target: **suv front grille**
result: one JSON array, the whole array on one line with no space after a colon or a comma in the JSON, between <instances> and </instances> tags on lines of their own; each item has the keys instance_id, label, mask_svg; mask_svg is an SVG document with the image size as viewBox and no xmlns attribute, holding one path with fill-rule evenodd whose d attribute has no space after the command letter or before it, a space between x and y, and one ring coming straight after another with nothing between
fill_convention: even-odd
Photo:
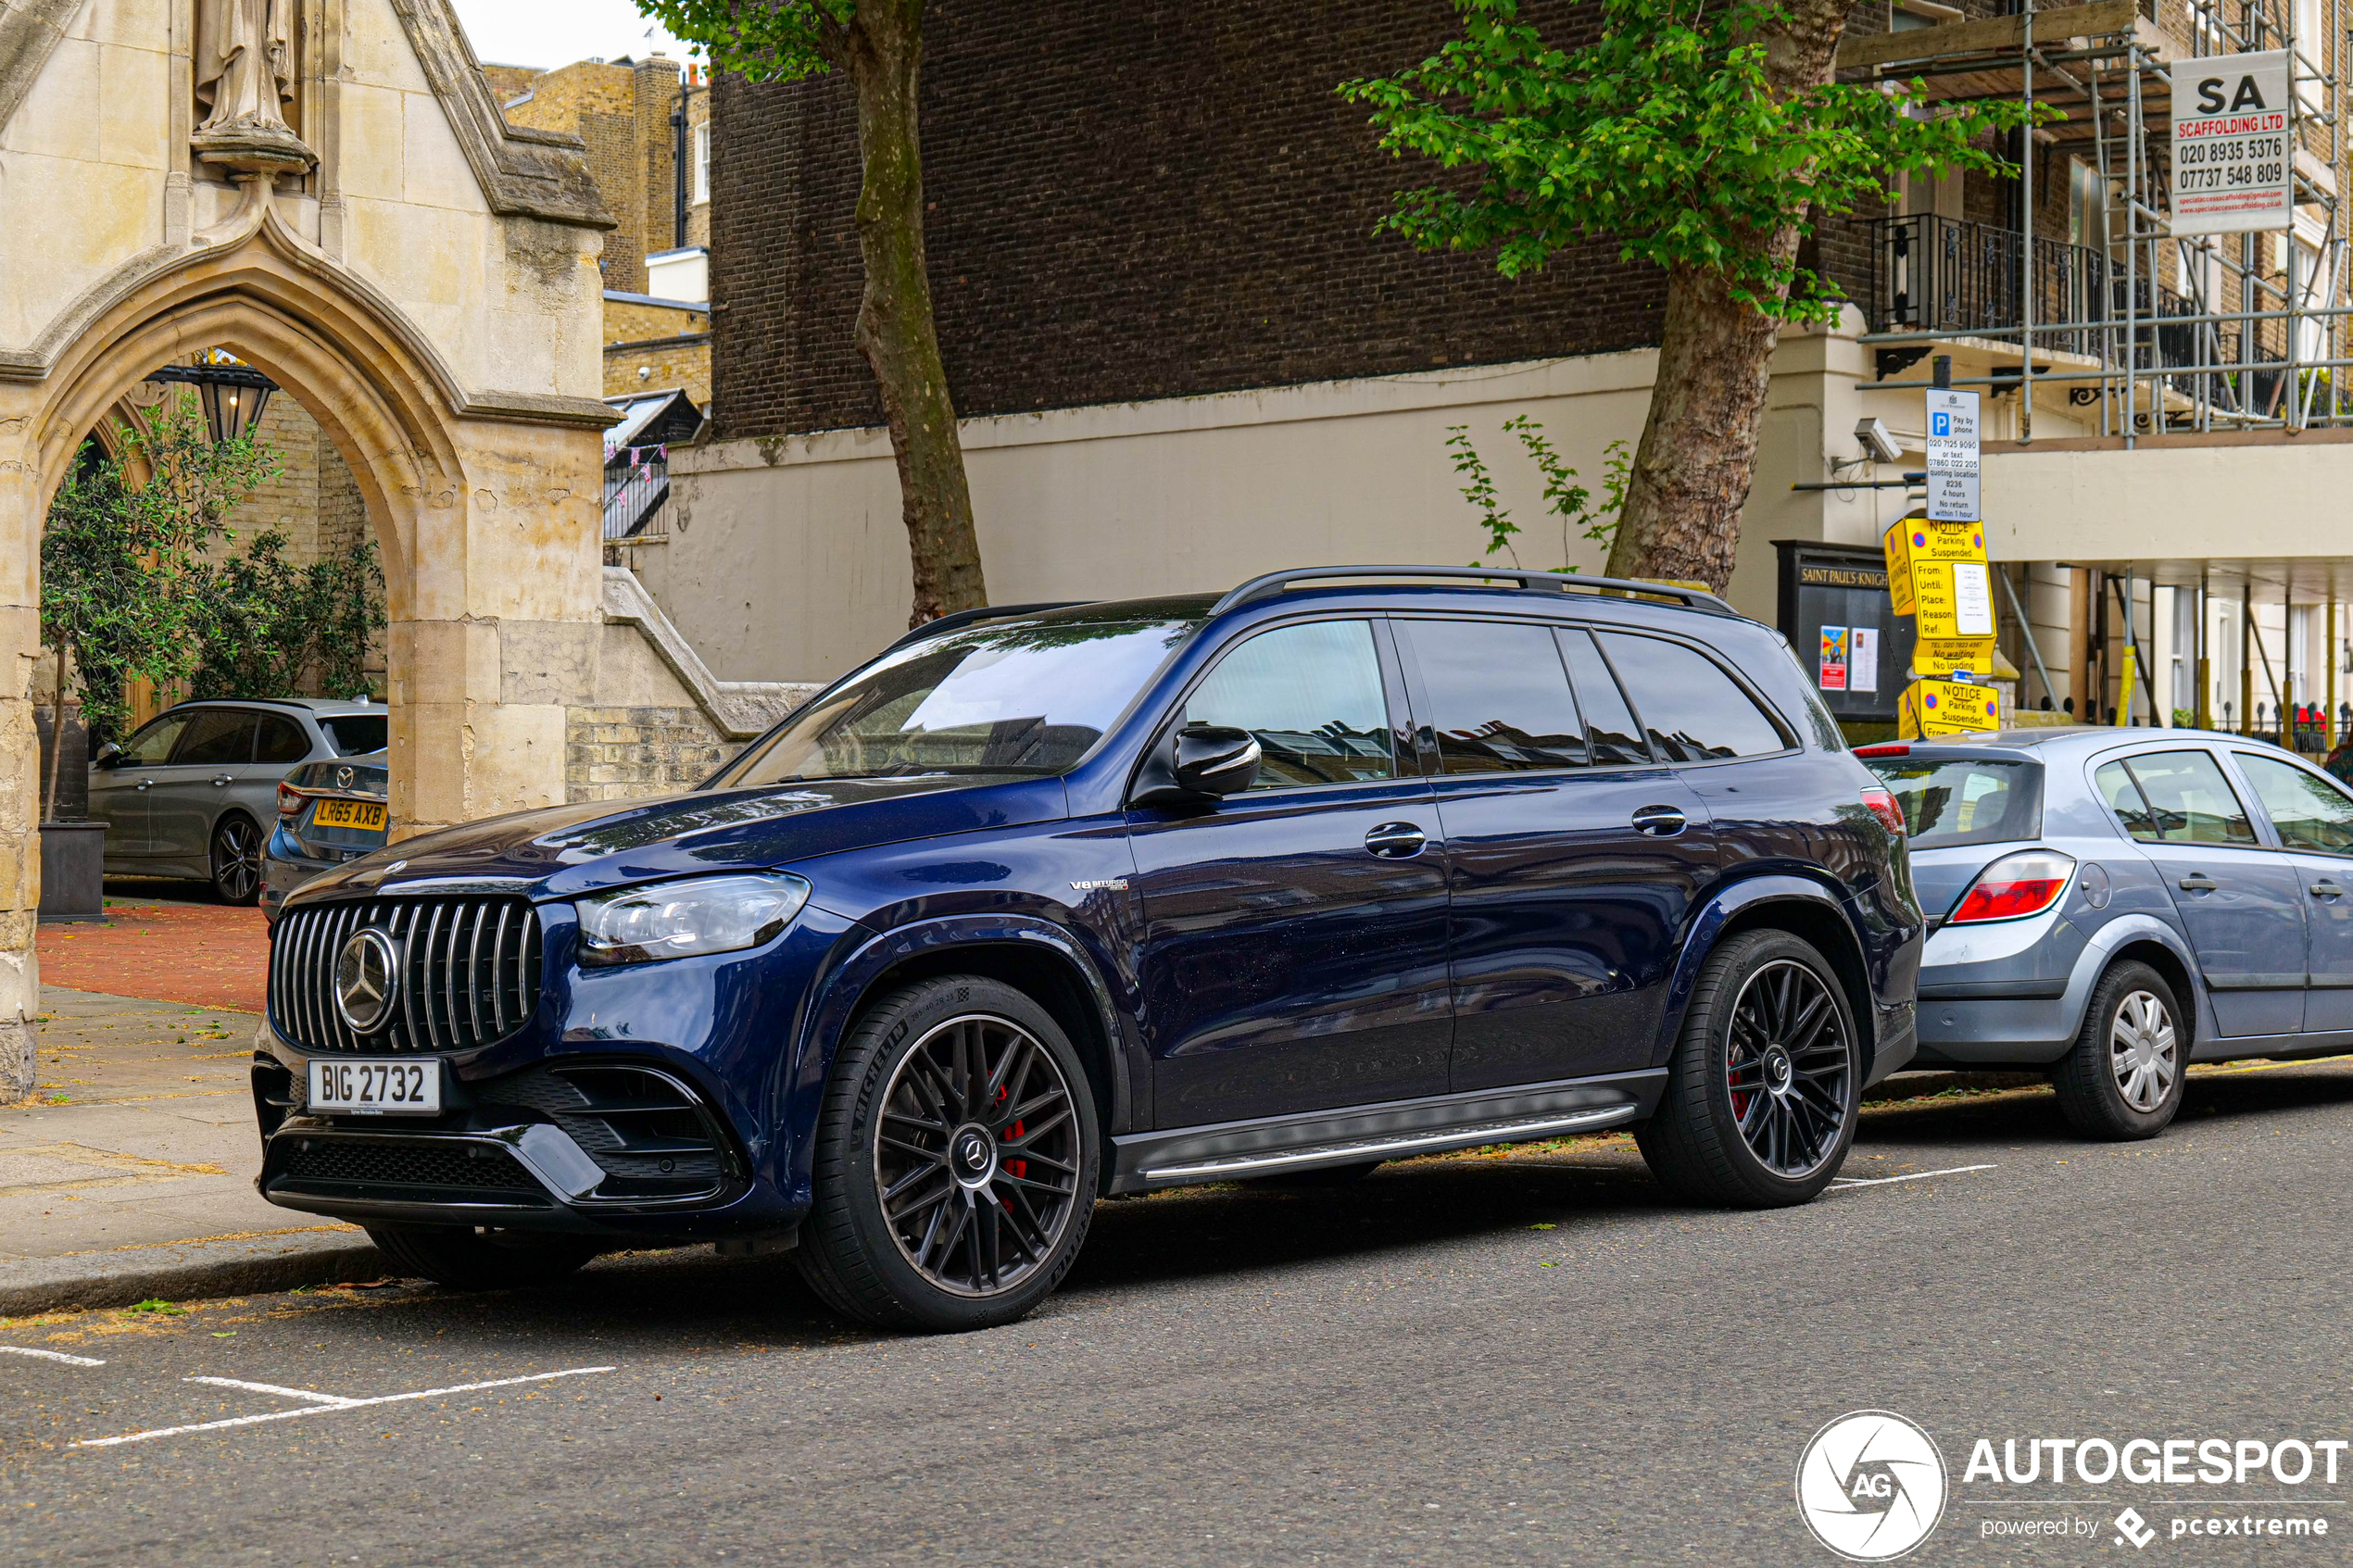
<instances>
[{"instance_id":1,"label":"suv front grille","mask_svg":"<svg viewBox=\"0 0 2353 1568\"><path fill-rule=\"evenodd\" d=\"M333 903L288 909L273 930L268 1006L277 1033L305 1048L322 1051L459 1051L497 1042L522 1029L536 1010L541 985L542 942L535 910L521 897L491 897L405 898ZM338 955L354 934L371 926L388 935L402 956L398 1003L384 1028L364 1036L350 1027L335 1004L334 981Z\"/></svg>"},{"instance_id":2,"label":"suv front grille","mask_svg":"<svg viewBox=\"0 0 2353 1568\"><path fill-rule=\"evenodd\" d=\"M495 1201L544 1205L548 1201L545 1189L505 1150L485 1146L439 1141L373 1138L301 1140L280 1166L276 1182L306 1187L378 1188L376 1195L402 1197L423 1202L467 1194L495 1195Z\"/></svg>"}]
</instances>

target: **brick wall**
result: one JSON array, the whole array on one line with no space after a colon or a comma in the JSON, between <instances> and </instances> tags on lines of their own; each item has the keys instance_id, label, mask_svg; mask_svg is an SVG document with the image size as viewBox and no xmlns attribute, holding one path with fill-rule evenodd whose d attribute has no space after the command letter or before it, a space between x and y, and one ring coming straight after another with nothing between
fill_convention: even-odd
<instances>
[{"instance_id":1,"label":"brick wall","mask_svg":"<svg viewBox=\"0 0 2353 1568\"><path fill-rule=\"evenodd\" d=\"M1428 180L1429 168L1381 156L1362 110L1333 94L1340 81L1397 69L1425 57L1455 31L1445 0L1326 0L1288 7L1224 0L1081 0L1045 9L1001 0L933 0L927 23L923 108L930 268L947 366L960 413L984 415L1590 353L1655 343L1664 281L1655 268L1619 263L1606 244L1559 256L1546 272L1515 282L1498 276L1491 256L1424 256L1374 228L1397 189ZM880 422L870 373L850 342L862 277L852 221L859 167L849 84L837 75L772 86L723 76L715 86L713 271L719 433L732 438ZM1529 10L1565 39L1592 8L1544 0Z\"/></svg>"},{"instance_id":2,"label":"brick wall","mask_svg":"<svg viewBox=\"0 0 2353 1568\"><path fill-rule=\"evenodd\" d=\"M606 238L603 263L606 287L638 294L646 290L645 254L672 248L674 238L674 134L669 120L681 91L680 63L658 56L633 64L585 61L535 74L497 67L492 82L508 95L507 119L517 126L570 132L583 137L593 179L620 226Z\"/></svg>"},{"instance_id":3,"label":"brick wall","mask_svg":"<svg viewBox=\"0 0 2353 1568\"><path fill-rule=\"evenodd\" d=\"M625 799L684 790L702 781L742 748L739 743L724 740L704 715L696 708L623 707L571 709L567 724L567 796L570 802Z\"/></svg>"}]
</instances>

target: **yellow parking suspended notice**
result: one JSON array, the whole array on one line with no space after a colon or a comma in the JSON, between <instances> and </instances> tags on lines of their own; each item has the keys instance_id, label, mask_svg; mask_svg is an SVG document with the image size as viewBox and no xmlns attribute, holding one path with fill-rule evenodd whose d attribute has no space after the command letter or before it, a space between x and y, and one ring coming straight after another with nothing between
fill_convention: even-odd
<instances>
[{"instance_id":1,"label":"yellow parking suspended notice","mask_svg":"<svg viewBox=\"0 0 2353 1568\"><path fill-rule=\"evenodd\" d=\"M1941 680L1916 680L1904 690L1899 709L1900 735L1906 739L1931 738L1942 735L1990 732L1999 729L1998 693L1991 686Z\"/></svg>"},{"instance_id":2,"label":"yellow parking suspended notice","mask_svg":"<svg viewBox=\"0 0 2353 1568\"><path fill-rule=\"evenodd\" d=\"M1916 617L1914 670L1935 673L1967 671L1979 676L1990 671L1996 631L1990 574L1982 523L1939 522L1915 516L1898 521L1882 536L1894 613Z\"/></svg>"}]
</instances>

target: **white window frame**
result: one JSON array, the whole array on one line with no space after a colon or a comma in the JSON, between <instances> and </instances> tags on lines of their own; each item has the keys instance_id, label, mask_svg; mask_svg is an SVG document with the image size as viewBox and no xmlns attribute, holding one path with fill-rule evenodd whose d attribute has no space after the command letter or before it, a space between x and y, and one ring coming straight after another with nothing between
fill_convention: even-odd
<instances>
[{"instance_id":1,"label":"white window frame","mask_svg":"<svg viewBox=\"0 0 2353 1568\"><path fill-rule=\"evenodd\" d=\"M711 200L711 122L707 120L693 128L691 158L693 169L691 192L691 201L696 204L705 204Z\"/></svg>"}]
</instances>

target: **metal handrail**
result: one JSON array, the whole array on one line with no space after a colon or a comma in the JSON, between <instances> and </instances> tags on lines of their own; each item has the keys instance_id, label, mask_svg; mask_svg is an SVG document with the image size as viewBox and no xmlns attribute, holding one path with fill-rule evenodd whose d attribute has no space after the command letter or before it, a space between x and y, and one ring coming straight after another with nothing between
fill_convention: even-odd
<instances>
[{"instance_id":1,"label":"metal handrail","mask_svg":"<svg viewBox=\"0 0 2353 1568\"><path fill-rule=\"evenodd\" d=\"M1343 578L1367 577L1515 582L1522 591L1566 594L1572 588L1659 596L1680 601L1681 608L1739 619L1740 613L1720 597L1705 590L1640 580L1497 568L1391 565L1304 568L1263 574L1234 588L1219 599L1209 613L1213 616L1283 591L1295 583Z\"/></svg>"}]
</instances>

